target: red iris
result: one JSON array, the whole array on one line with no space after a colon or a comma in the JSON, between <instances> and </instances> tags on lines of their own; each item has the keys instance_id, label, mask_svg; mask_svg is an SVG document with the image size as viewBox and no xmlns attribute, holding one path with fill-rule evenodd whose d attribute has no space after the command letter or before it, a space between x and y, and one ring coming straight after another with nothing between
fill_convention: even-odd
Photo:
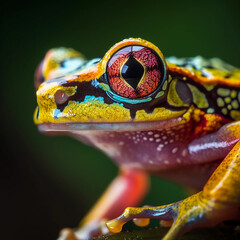
<instances>
[{"instance_id":1,"label":"red iris","mask_svg":"<svg viewBox=\"0 0 240 240\"><path fill-rule=\"evenodd\" d=\"M141 98L148 95L154 91L158 87L161 82L162 72L161 73L162 65L159 56L155 52L150 49L146 47L140 46L129 46L119 50L119 51L115 53L109 61L107 67L107 75L108 79L111 89L119 95L128 98Z\"/></svg>"}]
</instances>

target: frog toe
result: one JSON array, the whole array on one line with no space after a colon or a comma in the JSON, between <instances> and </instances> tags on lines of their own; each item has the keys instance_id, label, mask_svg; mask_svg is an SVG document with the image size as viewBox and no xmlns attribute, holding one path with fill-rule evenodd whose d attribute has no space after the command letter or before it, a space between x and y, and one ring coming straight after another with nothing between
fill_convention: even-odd
<instances>
[{"instance_id":1,"label":"frog toe","mask_svg":"<svg viewBox=\"0 0 240 240\"><path fill-rule=\"evenodd\" d=\"M203 198L202 192L200 192L187 198L182 201L167 205L158 207L126 208L122 215L117 218L107 222L107 226L110 231L114 233L120 232L122 230L122 226L127 222L133 219L138 226L144 226L149 222L148 219L161 219L161 226L170 227L168 232L162 240L177 240L180 236L194 228L214 226L224 220L228 219L228 213L232 216L231 209L218 203L214 203L211 201Z\"/></svg>"},{"instance_id":2,"label":"frog toe","mask_svg":"<svg viewBox=\"0 0 240 240\"><path fill-rule=\"evenodd\" d=\"M78 240L75 234L73 229L67 228L63 229L62 230L60 233L60 235L58 239L59 240Z\"/></svg>"},{"instance_id":3,"label":"frog toe","mask_svg":"<svg viewBox=\"0 0 240 240\"><path fill-rule=\"evenodd\" d=\"M91 239L98 236L105 235L109 234L109 231L106 226L106 220L99 220L97 221L93 221L86 224L76 229L71 229L67 228L62 230L58 239L59 240L86 240Z\"/></svg>"},{"instance_id":4,"label":"frog toe","mask_svg":"<svg viewBox=\"0 0 240 240\"><path fill-rule=\"evenodd\" d=\"M154 219L152 218L168 221L170 221L176 217L178 206L179 202L175 203L158 207L146 207L134 208L132 207L126 208L122 215L121 215L117 218L107 222L106 224L108 228L111 232L116 233L121 231L124 224L129 221L132 220L134 221L136 225L140 226L144 226L148 225L149 221L149 219Z\"/></svg>"}]
</instances>

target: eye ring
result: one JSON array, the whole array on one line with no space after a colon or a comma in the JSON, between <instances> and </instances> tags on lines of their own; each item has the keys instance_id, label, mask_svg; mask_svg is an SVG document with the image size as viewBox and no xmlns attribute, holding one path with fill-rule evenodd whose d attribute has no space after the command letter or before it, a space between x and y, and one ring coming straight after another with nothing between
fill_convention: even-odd
<instances>
[{"instance_id":1,"label":"eye ring","mask_svg":"<svg viewBox=\"0 0 240 240\"><path fill-rule=\"evenodd\" d=\"M110 89L116 94L122 97L130 99L139 99L147 97L158 89L162 86L166 78L166 74L167 68L166 63L164 58L158 54L152 49L145 46L135 44L133 45L129 45L119 49L119 50L114 53L107 63L106 72L107 79Z\"/></svg>"}]
</instances>

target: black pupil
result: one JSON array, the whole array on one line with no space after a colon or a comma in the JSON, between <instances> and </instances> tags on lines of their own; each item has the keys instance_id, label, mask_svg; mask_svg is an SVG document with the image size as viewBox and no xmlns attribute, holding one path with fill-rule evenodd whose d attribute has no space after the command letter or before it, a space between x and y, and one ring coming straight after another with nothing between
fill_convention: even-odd
<instances>
[{"instance_id":1,"label":"black pupil","mask_svg":"<svg viewBox=\"0 0 240 240\"><path fill-rule=\"evenodd\" d=\"M129 58L122 67L121 74L124 79L129 85L135 89L137 89L136 88L144 73L144 69L142 65L141 65L131 54Z\"/></svg>"}]
</instances>

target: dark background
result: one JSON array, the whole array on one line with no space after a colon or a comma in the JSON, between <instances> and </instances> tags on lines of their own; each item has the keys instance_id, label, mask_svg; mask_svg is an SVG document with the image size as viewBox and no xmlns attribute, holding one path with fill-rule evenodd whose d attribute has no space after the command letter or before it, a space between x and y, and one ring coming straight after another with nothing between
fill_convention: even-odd
<instances>
[{"instance_id":1,"label":"dark background","mask_svg":"<svg viewBox=\"0 0 240 240\"><path fill-rule=\"evenodd\" d=\"M175 55L179 57L201 55L205 57L219 57L236 66L240 66L240 6L239 1L152 1L130 1L120 0L118 1L80 1L74 2L68 1L34 2L26 4L22 2L15 3L10 1L1 6L1 72L0 77L1 123L2 129L1 133L2 145L0 169L0 239L8 240L13 239L42 239L56 239L60 229L67 226L74 227L117 174L117 168L108 158L98 151L67 137L47 137L39 133L31 118L36 104L33 77L35 68L49 48L61 46L71 47L82 52L90 59L96 57L102 57L109 48L115 43L129 37L139 37L149 40L158 46L166 56ZM178 200L184 197L185 193L177 185L160 179L152 178L153 187L143 204L158 205Z\"/></svg>"}]
</instances>

